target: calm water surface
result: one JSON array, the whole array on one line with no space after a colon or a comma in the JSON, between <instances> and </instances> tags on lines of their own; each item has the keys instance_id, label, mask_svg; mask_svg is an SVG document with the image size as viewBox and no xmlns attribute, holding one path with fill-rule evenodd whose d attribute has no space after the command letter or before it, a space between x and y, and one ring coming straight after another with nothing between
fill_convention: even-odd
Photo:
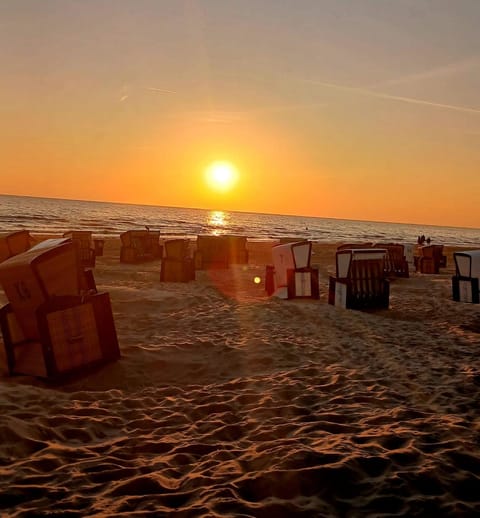
<instances>
[{"instance_id":1,"label":"calm water surface","mask_svg":"<svg viewBox=\"0 0 480 518\"><path fill-rule=\"evenodd\" d=\"M417 236L424 235L431 238L433 243L480 248L480 229L375 222L238 212L212 211L197 209L136 205L127 204L0 195L0 232L27 229L34 233L45 233L60 234L69 230L90 230L98 237L118 236L121 232L131 229L143 229L146 225L153 230L160 230L162 235L166 238L179 236L193 238L200 234L235 234L244 235L251 239L264 240L285 237L302 237L318 242L379 241L392 241L404 243L416 242Z\"/></svg>"}]
</instances>

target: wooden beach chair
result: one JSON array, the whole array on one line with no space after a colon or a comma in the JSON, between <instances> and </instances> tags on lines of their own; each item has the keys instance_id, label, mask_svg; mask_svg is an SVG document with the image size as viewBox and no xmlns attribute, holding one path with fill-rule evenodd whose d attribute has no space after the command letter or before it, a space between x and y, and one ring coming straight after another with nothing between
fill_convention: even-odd
<instances>
[{"instance_id":1,"label":"wooden beach chair","mask_svg":"<svg viewBox=\"0 0 480 518\"><path fill-rule=\"evenodd\" d=\"M153 231L148 229L146 230L128 230L120 235L121 242L120 255L120 262L125 263L137 263L159 259L161 259L163 251L163 248L159 241L160 237L160 231Z\"/></svg>"},{"instance_id":2,"label":"wooden beach chair","mask_svg":"<svg viewBox=\"0 0 480 518\"><path fill-rule=\"evenodd\" d=\"M20 230L18 231L12 232L4 234L0 234L0 262L12 257L29 249L36 243L34 239L27 230Z\"/></svg>"},{"instance_id":3,"label":"wooden beach chair","mask_svg":"<svg viewBox=\"0 0 480 518\"><path fill-rule=\"evenodd\" d=\"M336 277L330 276L328 302L333 305L349 309L387 309L389 305L389 282L385 274L384 264L387 250L378 248L362 249L344 249L336 252Z\"/></svg>"},{"instance_id":4,"label":"wooden beach chair","mask_svg":"<svg viewBox=\"0 0 480 518\"><path fill-rule=\"evenodd\" d=\"M273 295L283 299L302 298L306 298L319 299L319 292L318 269L311 266L311 257L312 243L309 241L300 241L275 245L272 248L272 253L273 265L267 265L266 270L266 290L269 295Z\"/></svg>"},{"instance_id":5,"label":"wooden beach chair","mask_svg":"<svg viewBox=\"0 0 480 518\"><path fill-rule=\"evenodd\" d=\"M439 268L446 268L447 264L447 257L444 253L444 245L433 245L434 249L434 255L437 259L439 264Z\"/></svg>"},{"instance_id":6,"label":"wooden beach chair","mask_svg":"<svg viewBox=\"0 0 480 518\"><path fill-rule=\"evenodd\" d=\"M160 281L165 282L187 282L195 279L195 271L193 259L190 252L190 244L188 239L173 239L164 241L164 248L165 256L162 258L160 274Z\"/></svg>"},{"instance_id":7,"label":"wooden beach chair","mask_svg":"<svg viewBox=\"0 0 480 518\"><path fill-rule=\"evenodd\" d=\"M443 253L443 245L433 245L431 244L418 247L418 256L416 264L418 272L426 274L438 274L441 267L446 267L446 257Z\"/></svg>"},{"instance_id":8,"label":"wooden beach chair","mask_svg":"<svg viewBox=\"0 0 480 518\"><path fill-rule=\"evenodd\" d=\"M373 243L371 242L360 242L358 243L352 242L350 243L346 243L342 244L337 247L337 251L348 249L358 249L369 248L373 248Z\"/></svg>"},{"instance_id":9,"label":"wooden beach chair","mask_svg":"<svg viewBox=\"0 0 480 518\"><path fill-rule=\"evenodd\" d=\"M91 231L68 231L62 235L71 239L75 246L79 257L80 264L86 268L91 268L95 267L96 261L96 257L103 255L104 240L98 239L93 239Z\"/></svg>"},{"instance_id":10,"label":"wooden beach chair","mask_svg":"<svg viewBox=\"0 0 480 518\"><path fill-rule=\"evenodd\" d=\"M249 254L247 247L247 238L244 236L229 235L225 235L228 245L229 263L232 264L248 264Z\"/></svg>"},{"instance_id":11,"label":"wooden beach chair","mask_svg":"<svg viewBox=\"0 0 480 518\"><path fill-rule=\"evenodd\" d=\"M84 291L83 270L79 265L76 247L69 238L45 240L30 249L7 260L0 264L0 281L9 303L0 310L0 324L10 374L20 374L52 378L59 378L91 366L117 359L120 353L108 294Z\"/></svg>"},{"instance_id":12,"label":"wooden beach chair","mask_svg":"<svg viewBox=\"0 0 480 518\"><path fill-rule=\"evenodd\" d=\"M196 270L221 269L228 269L230 264L230 254L229 241L225 236L203 235L198 235L196 241L196 248L194 252L194 264Z\"/></svg>"},{"instance_id":13,"label":"wooden beach chair","mask_svg":"<svg viewBox=\"0 0 480 518\"><path fill-rule=\"evenodd\" d=\"M387 251L384 264L384 269L386 276L392 278L398 277L409 278L409 265L405 253L404 245L396 243L377 243L372 247L384 249Z\"/></svg>"},{"instance_id":14,"label":"wooden beach chair","mask_svg":"<svg viewBox=\"0 0 480 518\"><path fill-rule=\"evenodd\" d=\"M456 273L452 278L452 297L454 301L473 303L478 304L480 301L480 250L473 250L469 251L454 252L453 257L455 264Z\"/></svg>"}]
</instances>

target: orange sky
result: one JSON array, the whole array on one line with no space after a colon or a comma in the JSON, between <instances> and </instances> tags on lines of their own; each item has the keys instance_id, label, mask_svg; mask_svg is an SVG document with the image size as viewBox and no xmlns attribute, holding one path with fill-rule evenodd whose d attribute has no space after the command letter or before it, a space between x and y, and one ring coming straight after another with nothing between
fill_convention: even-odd
<instances>
[{"instance_id":1,"label":"orange sky","mask_svg":"<svg viewBox=\"0 0 480 518\"><path fill-rule=\"evenodd\" d=\"M480 42L475 21L480 19L480 1L435 2L409 1L399 2L304 0L298 2L197 0L173 2L158 0L105 0L97 2L15 0L1 5L2 92L0 193L341 218L480 227L480 145L480 57L471 53ZM232 191L220 194L205 186L204 168L214 160L229 160L239 169L239 181Z\"/></svg>"}]
</instances>

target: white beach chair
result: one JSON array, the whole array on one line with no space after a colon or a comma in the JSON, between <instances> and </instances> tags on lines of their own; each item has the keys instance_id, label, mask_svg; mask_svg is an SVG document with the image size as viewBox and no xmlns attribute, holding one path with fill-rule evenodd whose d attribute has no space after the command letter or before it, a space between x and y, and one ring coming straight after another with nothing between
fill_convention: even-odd
<instances>
[{"instance_id":1,"label":"white beach chair","mask_svg":"<svg viewBox=\"0 0 480 518\"><path fill-rule=\"evenodd\" d=\"M480 250L474 250L470 251L454 252L453 256L456 270L456 274L452 278L452 290L453 300L462 302L479 303L480 298L479 294L480 264Z\"/></svg>"},{"instance_id":2,"label":"white beach chair","mask_svg":"<svg viewBox=\"0 0 480 518\"><path fill-rule=\"evenodd\" d=\"M344 249L336 252L336 277L330 277L328 302L333 305L349 309L362 309L389 308L389 282L385 275L384 264L387 250L378 248Z\"/></svg>"},{"instance_id":3,"label":"white beach chair","mask_svg":"<svg viewBox=\"0 0 480 518\"><path fill-rule=\"evenodd\" d=\"M297 298L319 298L318 269L310 266L312 243L308 241L295 242L276 245L272 247L273 270L273 295L282 299Z\"/></svg>"}]
</instances>

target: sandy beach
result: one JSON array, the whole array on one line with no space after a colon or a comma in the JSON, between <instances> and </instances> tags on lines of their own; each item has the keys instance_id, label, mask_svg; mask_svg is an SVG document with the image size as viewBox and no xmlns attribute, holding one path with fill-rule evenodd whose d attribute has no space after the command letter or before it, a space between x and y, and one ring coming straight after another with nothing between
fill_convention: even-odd
<instances>
[{"instance_id":1,"label":"sandy beach","mask_svg":"<svg viewBox=\"0 0 480 518\"><path fill-rule=\"evenodd\" d=\"M110 294L122 359L97 371L59 386L29 377L6 377L4 352L1 346L0 407L0 516L102 516L243 517L472 516L480 514L480 306L452 301L453 248L446 248L447 266L439 275L411 274L410 278L392 280L389 310L362 312L337 308L327 304L328 276L334 274L336 244L315 244L311 262L320 269L320 300L283 300L267 297L263 282L255 284L254 277L264 278L266 264L271 262L270 242L249 242L250 263L225 270L196 272L196 280L188 283L160 283L160 261L133 265L119 263L119 239L109 239L95 269L97 288ZM0 304L7 302L0 290Z\"/></svg>"}]
</instances>

